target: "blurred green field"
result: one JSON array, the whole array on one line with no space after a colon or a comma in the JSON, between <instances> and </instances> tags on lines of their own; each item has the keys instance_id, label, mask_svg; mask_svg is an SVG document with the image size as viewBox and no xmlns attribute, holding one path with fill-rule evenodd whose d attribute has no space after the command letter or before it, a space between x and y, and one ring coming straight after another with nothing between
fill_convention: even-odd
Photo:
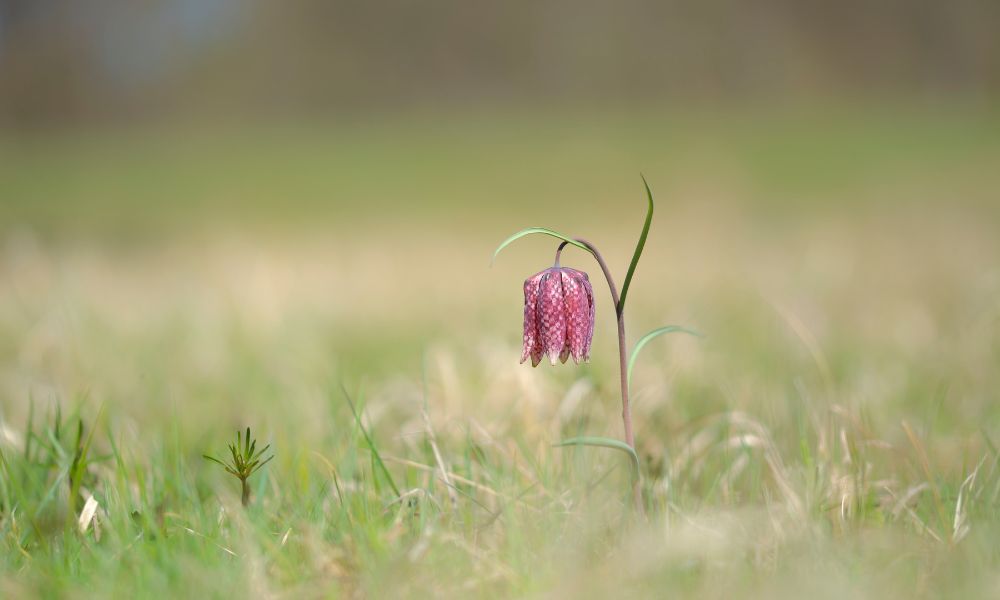
<instances>
[{"instance_id":1,"label":"blurred green field","mask_svg":"<svg viewBox=\"0 0 1000 600\"><path fill-rule=\"evenodd\" d=\"M302 123L268 127L187 124L170 129L8 135L0 142L0 596L222 597L645 596L994 597L1000 590L1000 451L1000 119L996 112L949 109L726 112L414 115L381 121ZM525 238L489 265L495 244L520 227L547 226L594 241L621 280L643 220L642 171L659 201L648 243L629 297L629 338L665 323L693 327L706 338L661 337L646 349L634 377L636 432L649 522L630 512L627 463L614 451L552 448L562 438L582 434L621 437L613 311L605 289L598 287L593 362L580 367L519 366L522 279L552 264L552 240ZM221 452L235 429L248 426L273 445L276 457L254 480L254 503L243 511L237 484L200 455ZM403 500L380 472L341 392L342 383L358 403ZM94 439L78 497L69 497L78 421ZM95 526L78 532L78 512L91 494L98 501ZM563 262L597 275L597 267L577 252Z\"/></svg>"},{"instance_id":2,"label":"blurred green field","mask_svg":"<svg viewBox=\"0 0 1000 600\"><path fill-rule=\"evenodd\" d=\"M420 219L456 226L557 219L575 224L607 216L633 189L640 169L658 182L663 213L713 201L779 217L817 211L852 211L872 206L918 207L956 205L996 211L993 165L1000 149L1000 119L997 112L961 107L912 109L887 107L811 109L595 112L427 114L247 127L216 122L141 130L107 128L55 133L9 134L0 139L0 180L4 190L0 218L5 230L24 222L38 232L111 234L127 238L205 229L215 233L220 225L288 227L297 235L304 226L317 233Z\"/></svg>"}]
</instances>

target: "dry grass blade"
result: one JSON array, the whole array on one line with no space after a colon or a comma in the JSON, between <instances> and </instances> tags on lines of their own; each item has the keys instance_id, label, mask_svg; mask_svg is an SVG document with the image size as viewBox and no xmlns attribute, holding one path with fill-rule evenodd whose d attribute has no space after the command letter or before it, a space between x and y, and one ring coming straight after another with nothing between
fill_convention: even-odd
<instances>
[{"instance_id":1,"label":"dry grass blade","mask_svg":"<svg viewBox=\"0 0 1000 600\"><path fill-rule=\"evenodd\" d=\"M422 409L421 412L426 429L429 444L430 444L442 478L448 493L452 509L457 508L458 501L456 492L450 478L448 469L439 449L437 443L435 434L428 414L426 409Z\"/></svg>"},{"instance_id":2,"label":"dry grass blade","mask_svg":"<svg viewBox=\"0 0 1000 600\"><path fill-rule=\"evenodd\" d=\"M971 528L968 522L968 516L967 505L972 494L976 479L980 469L986 461L988 455L984 454L974 470L966 478L960 486L956 504L952 530L952 542L956 543L960 541L967 535Z\"/></svg>"},{"instance_id":3,"label":"dry grass blade","mask_svg":"<svg viewBox=\"0 0 1000 600\"><path fill-rule=\"evenodd\" d=\"M949 521L940 492L932 474L929 459L925 450L919 439L908 423L904 420L901 425L911 444L917 453L917 457L933 496L935 505L942 527L947 527Z\"/></svg>"},{"instance_id":4,"label":"dry grass blade","mask_svg":"<svg viewBox=\"0 0 1000 600\"><path fill-rule=\"evenodd\" d=\"M96 514L98 507L98 502L91 494L87 499L81 511L77 521L78 529L81 534L86 533L92 522Z\"/></svg>"}]
</instances>

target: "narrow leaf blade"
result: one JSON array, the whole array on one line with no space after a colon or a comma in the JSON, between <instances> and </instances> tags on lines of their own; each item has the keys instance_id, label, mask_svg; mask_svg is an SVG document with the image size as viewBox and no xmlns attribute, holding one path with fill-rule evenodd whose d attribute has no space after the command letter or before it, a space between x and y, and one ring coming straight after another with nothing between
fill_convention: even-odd
<instances>
[{"instance_id":1,"label":"narrow leaf blade","mask_svg":"<svg viewBox=\"0 0 1000 600\"><path fill-rule=\"evenodd\" d=\"M270 447L270 444L266 444L260 451L256 452L253 456L255 458L259 458L267 452Z\"/></svg>"},{"instance_id":2,"label":"narrow leaf blade","mask_svg":"<svg viewBox=\"0 0 1000 600\"><path fill-rule=\"evenodd\" d=\"M641 255L648 235L654 210L654 205L653 196L648 184L644 177L640 174L647 194L648 202L647 212L644 224L622 287L619 302L616 308L618 316L622 314L624 308L628 290Z\"/></svg>"},{"instance_id":3,"label":"narrow leaf blade","mask_svg":"<svg viewBox=\"0 0 1000 600\"><path fill-rule=\"evenodd\" d=\"M103 401L99 408L97 416L83 446L78 449L77 460L73 465L73 472L70 479L71 483L70 502L75 506L76 497L79 491L81 484L82 477L87 467L87 461L94 434L100 422L104 412L105 404ZM78 445L83 433L82 418L79 422L78 433Z\"/></svg>"},{"instance_id":4,"label":"narrow leaf blade","mask_svg":"<svg viewBox=\"0 0 1000 600\"><path fill-rule=\"evenodd\" d=\"M501 243L494 252L491 264L496 258L502 250L517 240L523 237L534 234L542 234L557 238L590 253L590 249L581 243L567 236L550 229L539 227L531 227L520 231L510 236Z\"/></svg>"},{"instance_id":5,"label":"narrow leaf blade","mask_svg":"<svg viewBox=\"0 0 1000 600\"><path fill-rule=\"evenodd\" d=\"M631 378L634 365L641 349L652 340L661 335L676 332L684 333L698 337L705 337L700 333L693 330L678 326L672 325L658 328L651 331L642 337L635 345L632 351L628 362L627 371L627 380L629 385L631 385Z\"/></svg>"},{"instance_id":6,"label":"narrow leaf blade","mask_svg":"<svg viewBox=\"0 0 1000 600\"><path fill-rule=\"evenodd\" d=\"M216 463L224 467L229 467L224 462L216 458L209 455L203 454L202 457L208 460Z\"/></svg>"},{"instance_id":7,"label":"narrow leaf blade","mask_svg":"<svg viewBox=\"0 0 1000 600\"><path fill-rule=\"evenodd\" d=\"M366 444L371 452L373 459L380 469L397 497L401 495L393 479L391 474L385 465L377 449L368 432L365 428L355 407L345 387L342 384L341 388L356 422L364 437Z\"/></svg>"},{"instance_id":8,"label":"narrow leaf blade","mask_svg":"<svg viewBox=\"0 0 1000 600\"><path fill-rule=\"evenodd\" d=\"M630 456L632 465L634 469L634 476L638 478L640 465L638 456L633 448L622 441L610 438L590 436L582 436L567 439L555 444L555 447L579 446L580 445L615 449L623 452Z\"/></svg>"},{"instance_id":9,"label":"narrow leaf blade","mask_svg":"<svg viewBox=\"0 0 1000 600\"><path fill-rule=\"evenodd\" d=\"M257 464L252 468L251 473L255 472L259 470L274 458L274 455L271 455L262 462L258 464Z\"/></svg>"}]
</instances>

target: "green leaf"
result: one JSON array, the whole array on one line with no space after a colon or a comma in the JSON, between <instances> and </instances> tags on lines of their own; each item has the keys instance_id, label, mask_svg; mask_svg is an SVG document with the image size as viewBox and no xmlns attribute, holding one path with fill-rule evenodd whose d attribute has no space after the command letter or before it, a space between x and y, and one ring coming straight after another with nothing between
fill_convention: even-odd
<instances>
[{"instance_id":1,"label":"green leaf","mask_svg":"<svg viewBox=\"0 0 1000 600\"><path fill-rule=\"evenodd\" d=\"M590 254L591 250L588 247L577 241L569 237L557 232L546 228L536 227L532 227L520 231L512 235L506 239L498 246L493 255L492 263L503 249L515 241L528 235L535 234L543 234L557 238L586 251Z\"/></svg>"},{"instance_id":2,"label":"green leaf","mask_svg":"<svg viewBox=\"0 0 1000 600\"><path fill-rule=\"evenodd\" d=\"M259 458L267 452L270 447L270 444L267 444L258 452L254 455L255 458Z\"/></svg>"},{"instance_id":3,"label":"green leaf","mask_svg":"<svg viewBox=\"0 0 1000 600\"><path fill-rule=\"evenodd\" d=\"M69 469L67 468L60 471L58 475L35 508L34 516L34 520L37 521L49 502L55 497L57 489L67 477L69 474Z\"/></svg>"},{"instance_id":4,"label":"green leaf","mask_svg":"<svg viewBox=\"0 0 1000 600\"><path fill-rule=\"evenodd\" d=\"M566 439L554 445L554 447L581 446L590 446L614 449L624 452L630 456L632 465L634 469L634 477L639 478L639 459L634 449L630 446L622 441L610 438L587 436Z\"/></svg>"},{"instance_id":5,"label":"green leaf","mask_svg":"<svg viewBox=\"0 0 1000 600\"><path fill-rule=\"evenodd\" d=\"M252 472L255 472L259 470L274 458L273 454L266 459L262 462L258 464L254 467Z\"/></svg>"},{"instance_id":6,"label":"green leaf","mask_svg":"<svg viewBox=\"0 0 1000 600\"><path fill-rule=\"evenodd\" d=\"M4 506L11 506L7 482L12 475L9 466L1 447L0 449L0 472L3 476L0 479L0 501L2 501Z\"/></svg>"},{"instance_id":7,"label":"green leaf","mask_svg":"<svg viewBox=\"0 0 1000 600\"><path fill-rule=\"evenodd\" d=\"M102 402L99 408L98 413L93 426L88 434L85 442L81 448L79 445L79 441L82 437L83 430L82 419L79 421L78 434L78 449L76 459L71 467L70 480L71 485L70 496L70 504L73 508L75 513L75 507L76 497L79 492L83 476L87 468L89 452L95 431L100 423L106 404Z\"/></svg>"},{"instance_id":8,"label":"green leaf","mask_svg":"<svg viewBox=\"0 0 1000 600\"><path fill-rule=\"evenodd\" d=\"M645 345L653 339L661 335L676 332L680 332L699 337L705 337L698 332L678 326L671 325L658 328L651 331L642 337L635 345L632 351L628 362L627 371L627 380L629 385L631 385L631 376L634 365L640 351Z\"/></svg>"},{"instance_id":9,"label":"green leaf","mask_svg":"<svg viewBox=\"0 0 1000 600\"><path fill-rule=\"evenodd\" d=\"M229 467L224 462L216 458L206 454L201 455L203 458L216 463L224 467Z\"/></svg>"},{"instance_id":10,"label":"green leaf","mask_svg":"<svg viewBox=\"0 0 1000 600\"><path fill-rule=\"evenodd\" d=\"M31 441L34 436L33 420L34 416L34 403L33 399L29 394L29 409L27 427L25 438L24 451L24 456L27 462L31 462L32 459L31 454Z\"/></svg>"},{"instance_id":11,"label":"green leaf","mask_svg":"<svg viewBox=\"0 0 1000 600\"><path fill-rule=\"evenodd\" d=\"M351 399L345 387L342 384L341 388L358 426L362 433L367 445L371 451L375 462L380 468L387 480L390 486L397 497L401 494L390 473L384 463L373 441L364 427Z\"/></svg>"},{"instance_id":12,"label":"green leaf","mask_svg":"<svg viewBox=\"0 0 1000 600\"><path fill-rule=\"evenodd\" d=\"M621 315L624 309L627 293L646 241L651 224L654 208L653 196L648 184L643 176L640 174L646 190L648 201L648 206L645 221L633 256L622 287L619 301L616 309L619 316Z\"/></svg>"}]
</instances>

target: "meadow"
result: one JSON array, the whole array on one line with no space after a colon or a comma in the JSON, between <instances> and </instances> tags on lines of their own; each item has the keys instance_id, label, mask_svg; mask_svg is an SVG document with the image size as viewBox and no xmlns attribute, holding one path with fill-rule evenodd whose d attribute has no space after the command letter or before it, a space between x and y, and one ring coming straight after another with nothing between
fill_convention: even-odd
<instances>
[{"instance_id":1,"label":"meadow","mask_svg":"<svg viewBox=\"0 0 1000 600\"><path fill-rule=\"evenodd\" d=\"M190 123L179 127L19 134L0 141L0 597L699 597L996 597L1000 592L1000 267L1000 121L995 110L863 108L848 110L719 112L409 115L388 119L246 127ZM688 326L706 337L668 335L651 342L636 365L632 392L646 516L632 510L629 460L611 449L553 446L579 434L622 438L613 310L606 288L596 283L597 321L592 361L584 365L520 365L522 281L551 264L555 240L526 237L490 263L495 245L521 227L544 226L594 241L622 280L646 209L640 170L658 199L650 236L628 297L630 341L661 324ZM202 455L222 456L237 431L249 427L275 458L249 479L250 506L241 506L239 483ZM600 279L594 260L570 247L562 262Z\"/></svg>"}]
</instances>

